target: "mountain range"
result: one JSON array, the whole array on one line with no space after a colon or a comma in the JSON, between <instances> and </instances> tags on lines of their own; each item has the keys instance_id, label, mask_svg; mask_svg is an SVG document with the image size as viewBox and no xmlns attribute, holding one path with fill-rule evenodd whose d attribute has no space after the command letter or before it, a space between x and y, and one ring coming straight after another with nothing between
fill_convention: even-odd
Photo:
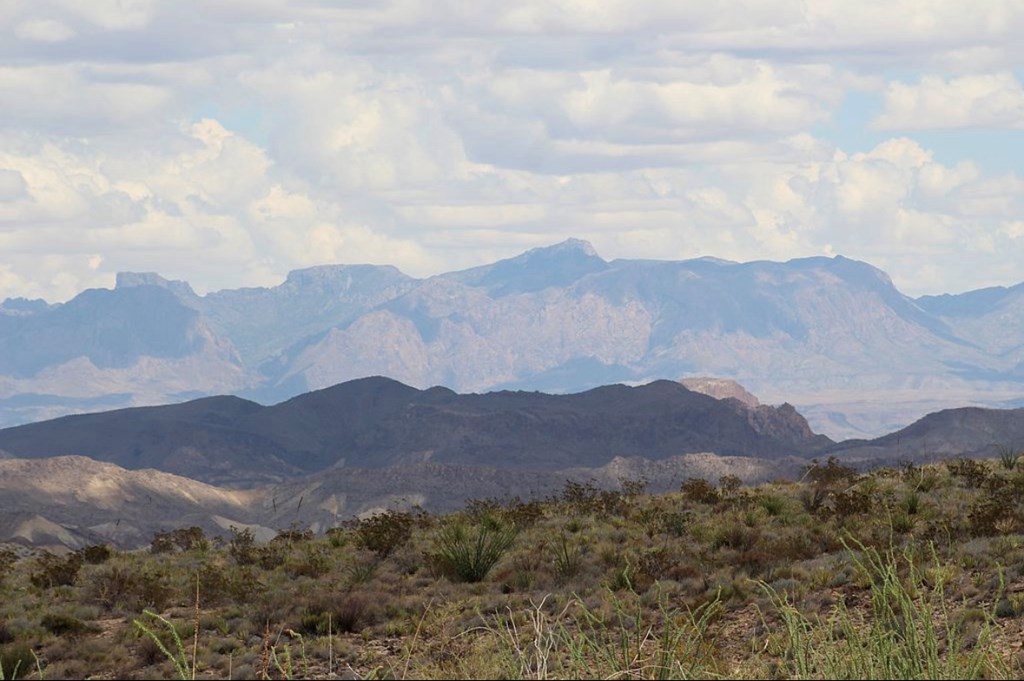
<instances>
[{"instance_id":1,"label":"mountain range","mask_svg":"<svg viewBox=\"0 0 1024 681\"><path fill-rule=\"evenodd\" d=\"M570 240L484 266L417 280L389 266L330 265L291 272L281 285L196 294L189 284L148 273L121 273L113 290L91 289L62 304L9 298L0 305L0 427L72 413L167 403L208 395L231 394L266 405L356 378L384 374L418 389L441 385L457 391L518 390L573 392L617 382L633 384L707 374L737 380L769 403L793 403L815 430L837 438L871 438L897 429L932 411L959 406L1012 407L1024 405L1024 285L913 299L900 293L885 273L870 265L839 256L739 263L710 258L682 261L602 259L586 241Z\"/></svg>"},{"instance_id":2,"label":"mountain range","mask_svg":"<svg viewBox=\"0 0 1024 681\"><path fill-rule=\"evenodd\" d=\"M223 536L232 526L250 529L264 540L294 523L320 532L361 514L419 505L430 511L450 511L471 499L550 496L559 492L568 479L614 489L623 479L646 480L652 493L674 490L689 476L715 480L731 474L748 483L799 477L811 462L833 456L860 469L964 456L989 457L1024 446L1024 409L1004 410L961 408L932 413L900 431L875 439L838 442L814 433L792 405L767 406L734 382L706 377L679 382L661 380L638 386L610 385L566 395L519 391L461 394L437 386L423 391L384 377L369 377L310 392L270 407L232 396L202 398L178 404L75 415L0 430L0 540L38 546L74 548L101 541L132 548L147 544L155 532L193 525Z\"/></svg>"},{"instance_id":3,"label":"mountain range","mask_svg":"<svg viewBox=\"0 0 1024 681\"><path fill-rule=\"evenodd\" d=\"M175 405L135 408L72 416L0 430L0 449L19 459L79 455L131 469L156 469L208 483L240 488L286 480L332 468L377 469L423 463L476 466L544 472L604 466L616 456L658 459L689 453L713 452L720 455L757 457L770 460L816 453L834 444L829 438L815 434L792 406L751 406L736 399L717 399L664 379L640 386L610 385L575 394L555 395L520 390L461 395L440 386L422 391L382 376L351 381L302 395L269 408L232 396L203 398Z\"/></svg>"}]
</instances>

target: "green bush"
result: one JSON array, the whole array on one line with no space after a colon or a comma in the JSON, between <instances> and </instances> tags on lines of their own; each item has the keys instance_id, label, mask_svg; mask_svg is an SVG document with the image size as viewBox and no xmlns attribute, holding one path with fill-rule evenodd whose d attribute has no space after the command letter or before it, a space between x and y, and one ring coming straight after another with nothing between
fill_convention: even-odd
<instances>
[{"instance_id":1,"label":"green bush","mask_svg":"<svg viewBox=\"0 0 1024 681\"><path fill-rule=\"evenodd\" d=\"M990 474L989 467L982 462L969 459L962 458L951 461L947 461L945 465L951 474L961 479L966 487L970 489L976 489L981 487L988 478Z\"/></svg>"},{"instance_id":2,"label":"green bush","mask_svg":"<svg viewBox=\"0 0 1024 681\"><path fill-rule=\"evenodd\" d=\"M48 613L42 617L40 622L41 626L48 631L56 636L77 636L93 630L89 625L77 618L69 614L63 613Z\"/></svg>"},{"instance_id":3,"label":"green bush","mask_svg":"<svg viewBox=\"0 0 1024 681\"><path fill-rule=\"evenodd\" d=\"M472 530L468 529L463 522L456 521L450 522L441 528L436 539L434 557L443 574L456 581L475 583L483 580L498 561L513 544L517 535L517 528L491 520L480 523Z\"/></svg>"},{"instance_id":4,"label":"green bush","mask_svg":"<svg viewBox=\"0 0 1024 681\"><path fill-rule=\"evenodd\" d=\"M34 569L30 577L31 583L39 588L52 588L58 586L68 586L74 584L77 578L83 562L81 555L74 553L62 558L52 554L46 553L36 559L34 565Z\"/></svg>"},{"instance_id":5,"label":"green bush","mask_svg":"<svg viewBox=\"0 0 1024 681\"><path fill-rule=\"evenodd\" d=\"M689 478L681 484L680 491L686 499L695 503L706 504L713 504L718 502L721 498L717 489L710 483L706 480L701 478Z\"/></svg>"},{"instance_id":6,"label":"green bush","mask_svg":"<svg viewBox=\"0 0 1024 681\"><path fill-rule=\"evenodd\" d=\"M23 679L38 671L38 661L31 647L24 644L13 644L0 649L0 679Z\"/></svg>"},{"instance_id":7,"label":"green bush","mask_svg":"<svg viewBox=\"0 0 1024 681\"><path fill-rule=\"evenodd\" d=\"M356 529L356 540L357 544L376 553L381 558L385 558L406 543L411 536L414 523L412 514L391 510L360 520Z\"/></svg>"}]
</instances>

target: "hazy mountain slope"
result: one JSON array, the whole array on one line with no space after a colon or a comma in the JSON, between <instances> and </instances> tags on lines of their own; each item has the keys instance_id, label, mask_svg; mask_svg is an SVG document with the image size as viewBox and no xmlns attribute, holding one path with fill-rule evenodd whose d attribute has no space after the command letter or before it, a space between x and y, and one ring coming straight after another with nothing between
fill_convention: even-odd
<instances>
[{"instance_id":1,"label":"hazy mountain slope","mask_svg":"<svg viewBox=\"0 0 1024 681\"><path fill-rule=\"evenodd\" d=\"M941 318L962 337L971 339L979 345L1015 364L1012 374L1018 380L1024 379L1024 301L1024 283L1009 288L1001 287L988 288L956 295L926 296L916 300L922 308Z\"/></svg>"},{"instance_id":2,"label":"hazy mountain slope","mask_svg":"<svg viewBox=\"0 0 1024 681\"><path fill-rule=\"evenodd\" d=\"M788 405L752 409L735 400L719 400L688 390L676 382L660 381L637 387L615 385L569 395L516 392L460 395L442 388L420 391L389 379L377 377L349 382L268 407L229 397L208 398L177 405L72 416L0 431L0 449L25 458L77 453L130 468L156 468L210 482L246 484L320 470L337 465L366 468L415 463L469 464L548 471L573 466L602 466L616 456L641 456L658 459L695 451L771 458L816 452L832 441L812 433L805 420Z\"/></svg>"},{"instance_id":3,"label":"hazy mountain slope","mask_svg":"<svg viewBox=\"0 0 1024 681\"><path fill-rule=\"evenodd\" d=\"M291 389L313 389L369 373L381 373L420 387L438 383L460 390L483 390L496 386L523 389L580 389L610 381L642 380L702 373L737 379L774 403L787 400L811 407L817 423L856 433L859 424L874 432L887 425L901 425L933 408L943 407L942 394L958 405L973 398L1005 399L1024 393L1013 373L1014 361L988 353L971 340L958 337L946 321L928 313L896 289L884 273L868 265L840 257L740 264L706 259L680 262L618 260L605 264L585 242L568 242L482 268L435 277L312 342L285 351L279 383ZM896 404L875 404L877 397L909 402L909 416ZM895 422L871 423L876 413Z\"/></svg>"},{"instance_id":4,"label":"hazy mountain slope","mask_svg":"<svg viewBox=\"0 0 1024 681\"><path fill-rule=\"evenodd\" d=\"M912 300L898 291L885 273L867 264L840 257L738 263L708 258L684 261L603 260L586 241L571 240L487 265L418 280L389 267L362 265L321 266L293 272L277 287L218 291L198 297L185 282L168 281L152 273L123 273L114 291L89 291L63 305L8 299L0 307L0 424L101 407L164 403L185 397L232 392L268 404L365 375L387 375L419 388L442 384L460 392L504 388L574 392L609 383L709 375L740 381L770 403L795 403L815 427L842 436L876 434L900 427L930 411L961 405L1006 406L1024 398L1024 286Z\"/></svg>"},{"instance_id":5,"label":"hazy mountain slope","mask_svg":"<svg viewBox=\"0 0 1024 681\"><path fill-rule=\"evenodd\" d=\"M242 365L230 342L215 334L201 315L184 304L171 292L159 286L141 285L127 289L86 291L65 304L28 306L7 300L0 307L0 423L44 417L69 410L160 403L211 392L228 392L242 389L254 379Z\"/></svg>"},{"instance_id":6,"label":"hazy mountain slope","mask_svg":"<svg viewBox=\"0 0 1024 681\"><path fill-rule=\"evenodd\" d=\"M1017 452L1024 451L1024 409L999 410L976 408L957 408L929 414L903 429L872 440L850 441L838 444L828 451L845 459L856 460L886 459L892 461L928 461L962 456L971 457L995 457L1005 450Z\"/></svg>"},{"instance_id":7,"label":"hazy mountain slope","mask_svg":"<svg viewBox=\"0 0 1024 681\"><path fill-rule=\"evenodd\" d=\"M263 406L233 397L212 397L174 405L117 410L93 414L67 416L53 420L16 427L0 431L4 449L17 457L40 458L61 455L81 455L131 469L152 468L204 481L242 486L275 481L301 473L301 469L286 462L287 453L278 443L235 426L248 414L265 410Z\"/></svg>"},{"instance_id":8,"label":"hazy mountain slope","mask_svg":"<svg viewBox=\"0 0 1024 681\"><path fill-rule=\"evenodd\" d=\"M110 541L118 545L131 547L148 544L155 532L197 525L208 531L223 530L230 521L239 524L253 522L257 517L252 510L254 493L221 489L181 477L153 470L130 471L108 463L73 456L30 460L0 460L0 504L5 509L0 524L0 540L75 548L92 543Z\"/></svg>"}]
</instances>

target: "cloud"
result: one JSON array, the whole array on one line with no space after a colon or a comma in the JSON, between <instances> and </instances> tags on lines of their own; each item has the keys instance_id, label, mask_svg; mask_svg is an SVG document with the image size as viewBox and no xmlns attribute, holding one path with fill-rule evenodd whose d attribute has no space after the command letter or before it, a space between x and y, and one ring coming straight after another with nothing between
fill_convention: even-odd
<instances>
[{"instance_id":1,"label":"cloud","mask_svg":"<svg viewBox=\"0 0 1024 681\"><path fill-rule=\"evenodd\" d=\"M918 83L912 85L900 82L891 83L885 92L884 111L872 124L878 130L912 130L958 128L993 128L1016 129L1024 128L1024 89L1012 72L1007 72L972 75L949 79L932 75L922 77Z\"/></svg>"},{"instance_id":2,"label":"cloud","mask_svg":"<svg viewBox=\"0 0 1024 681\"><path fill-rule=\"evenodd\" d=\"M0 202L9 202L26 197L26 184L24 178L18 170L4 169L0 168Z\"/></svg>"},{"instance_id":3,"label":"cloud","mask_svg":"<svg viewBox=\"0 0 1024 681\"><path fill-rule=\"evenodd\" d=\"M75 64L11 66L0 65L0 128L43 131L59 135L120 131L126 126L145 125L151 127L160 117L173 97L172 93L161 85L127 80L111 80L87 67Z\"/></svg>"},{"instance_id":4,"label":"cloud","mask_svg":"<svg viewBox=\"0 0 1024 681\"><path fill-rule=\"evenodd\" d=\"M101 28L117 31L142 28L149 24L155 12L157 4L155 0L91 0L83 3L76 0L58 0L53 4L73 16L79 17Z\"/></svg>"},{"instance_id":5,"label":"cloud","mask_svg":"<svg viewBox=\"0 0 1024 681\"><path fill-rule=\"evenodd\" d=\"M32 19L19 24L15 31L16 36L23 40L51 43L62 42L75 36L76 32L65 24L59 21L47 19Z\"/></svg>"},{"instance_id":6,"label":"cloud","mask_svg":"<svg viewBox=\"0 0 1024 681\"><path fill-rule=\"evenodd\" d=\"M972 6L960 3L720 0L711 2L402 2L357 3L212 0L195 6L158 0L0 2L0 296L28 294L63 300L86 286L110 285L118 269L153 270L192 281L199 290L277 283L292 268L333 261L391 263L416 276L471 266L570 236L588 238L605 257L786 258L835 252L881 264L910 292L935 292L1017 281L1022 258L1020 178L989 170L982 155L950 160L912 137L918 129L981 127L1008 130L1020 124L1023 6L1011 0ZM874 120L848 121L850 93L882 104ZM852 126L851 142L828 131Z\"/></svg>"}]
</instances>

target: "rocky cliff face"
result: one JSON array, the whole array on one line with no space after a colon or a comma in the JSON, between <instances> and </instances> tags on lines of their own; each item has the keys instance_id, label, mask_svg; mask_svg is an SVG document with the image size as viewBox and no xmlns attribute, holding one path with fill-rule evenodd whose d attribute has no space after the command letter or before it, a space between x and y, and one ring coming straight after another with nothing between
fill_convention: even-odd
<instances>
[{"instance_id":1,"label":"rocky cliff face","mask_svg":"<svg viewBox=\"0 0 1024 681\"><path fill-rule=\"evenodd\" d=\"M733 398L751 408L756 408L761 405L757 397L748 391L741 385L733 380L710 377L690 377L679 380L681 384L688 389L697 392L719 399Z\"/></svg>"}]
</instances>

